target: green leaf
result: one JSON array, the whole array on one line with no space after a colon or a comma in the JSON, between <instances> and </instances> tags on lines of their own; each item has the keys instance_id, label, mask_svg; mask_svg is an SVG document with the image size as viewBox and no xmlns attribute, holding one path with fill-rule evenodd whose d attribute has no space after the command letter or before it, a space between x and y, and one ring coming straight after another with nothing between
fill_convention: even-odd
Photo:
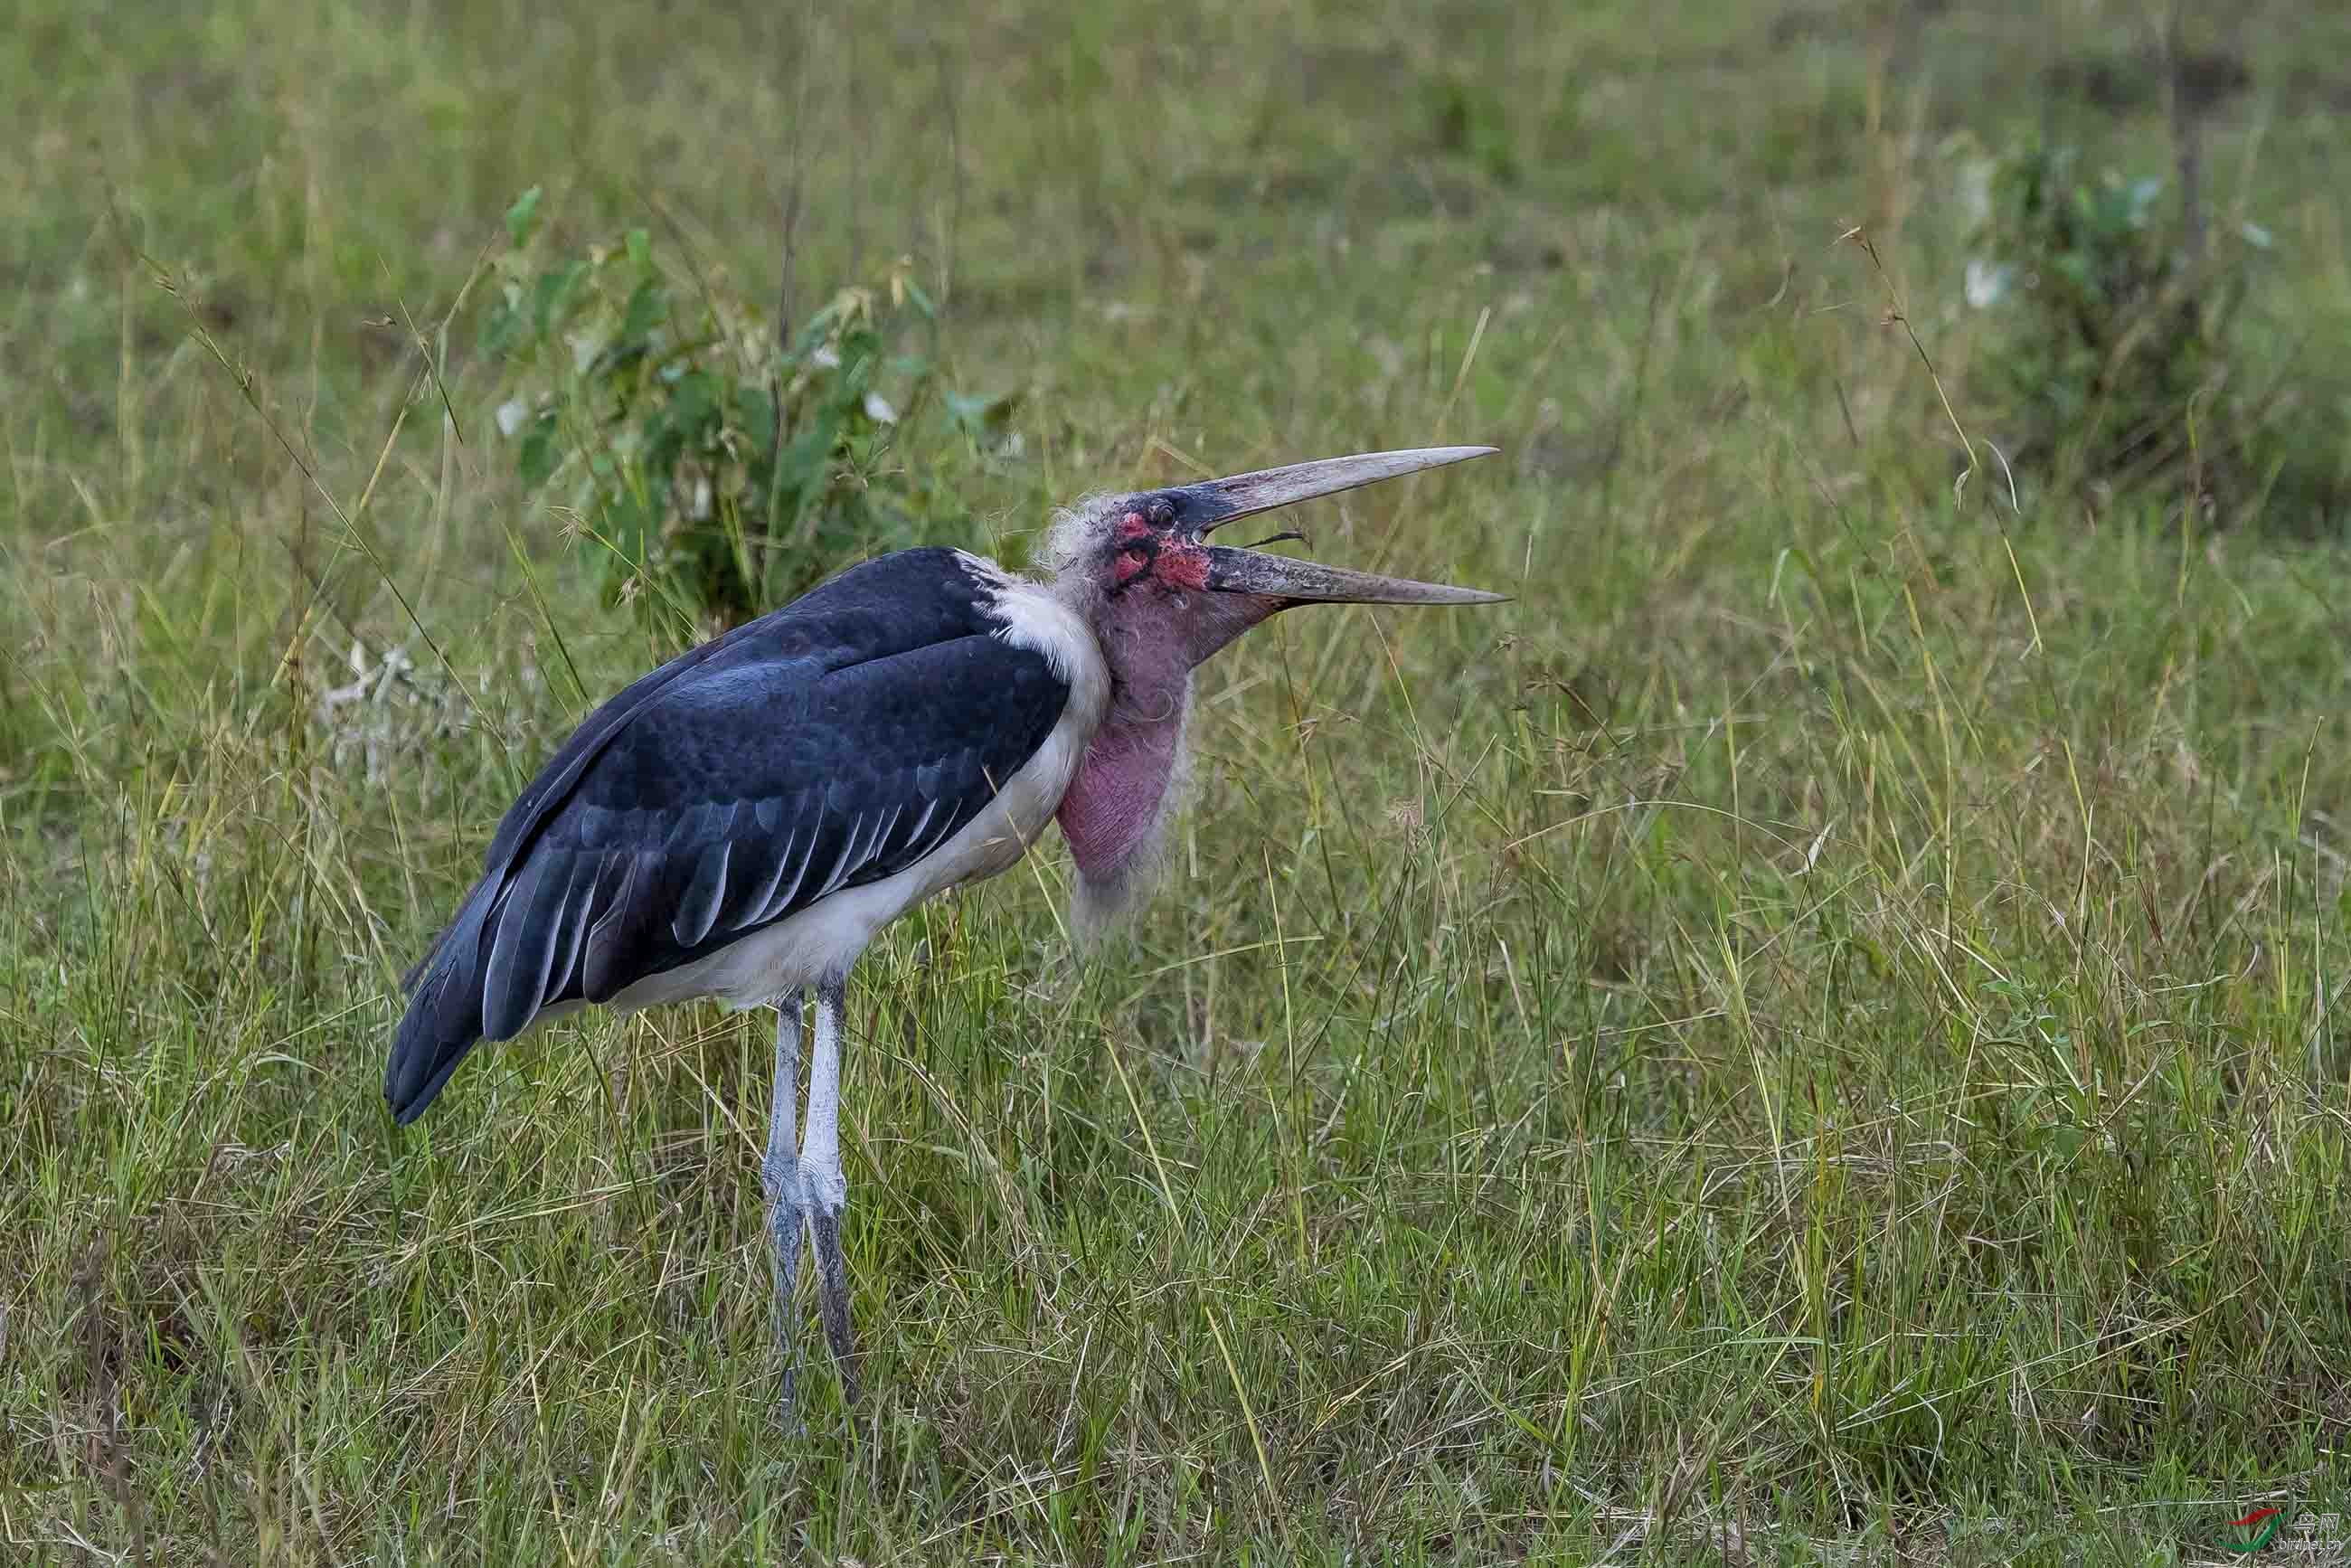
<instances>
[{"instance_id":1,"label":"green leaf","mask_svg":"<svg viewBox=\"0 0 2351 1568\"><path fill-rule=\"evenodd\" d=\"M762 462L771 456L775 434L775 402L769 392L763 387L747 386L737 390L735 425L748 444L751 456Z\"/></svg>"},{"instance_id":2,"label":"green leaf","mask_svg":"<svg viewBox=\"0 0 2351 1568\"><path fill-rule=\"evenodd\" d=\"M673 390L670 418L684 432L697 432L704 426L714 423L720 405L716 379L709 371L695 371L679 377Z\"/></svg>"},{"instance_id":3,"label":"green leaf","mask_svg":"<svg viewBox=\"0 0 2351 1568\"><path fill-rule=\"evenodd\" d=\"M551 322L559 319L569 293L588 269L588 262L576 260L567 265L549 269L538 279L532 300L532 323L535 333L542 338L547 335Z\"/></svg>"},{"instance_id":4,"label":"green leaf","mask_svg":"<svg viewBox=\"0 0 2351 1568\"><path fill-rule=\"evenodd\" d=\"M643 226L631 228L626 235L626 252L632 264L643 271L650 271L652 266L649 234Z\"/></svg>"},{"instance_id":5,"label":"green leaf","mask_svg":"<svg viewBox=\"0 0 2351 1568\"><path fill-rule=\"evenodd\" d=\"M622 322L614 347L635 346L659 326L668 308L667 290L658 278L648 277L632 291L624 311ZM632 231L632 238L642 231Z\"/></svg>"},{"instance_id":6,"label":"green leaf","mask_svg":"<svg viewBox=\"0 0 2351 1568\"><path fill-rule=\"evenodd\" d=\"M556 410L549 408L542 412L532 423L519 444L517 465L519 476L527 492L537 489L555 470L561 459L559 423Z\"/></svg>"},{"instance_id":7,"label":"green leaf","mask_svg":"<svg viewBox=\"0 0 2351 1568\"><path fill-rule=\"evenodd\" d=\"M533 185L521 193L507 211L504 222L513 245L517 247L525 244L534 230L542 193L541 186Z\"/></svg>"},{"instance_id":8,"label":"green leaf","mask_svg":"<svg viewBox=\"0 0 2351 1568\"><path fill-rule=\"evenodd\" d=\"M481 340L484 350L494 355L504 353L522 335L526 316L513 302L502 300L491 308L486 318Z\"/></svg>"},{"instance_id":9,"label":"green leaf","mask_svg":"<svg viewBox=\"0 0 2351 1568\"><path fill-rule=\"evenodd\" d=\"M788 497L809 497L821 491L823 479L841 438L841 416L832 409L820 409L800 434L786 444L777 460L776 471L778 485Z\"/></svg>"}]
</instances>

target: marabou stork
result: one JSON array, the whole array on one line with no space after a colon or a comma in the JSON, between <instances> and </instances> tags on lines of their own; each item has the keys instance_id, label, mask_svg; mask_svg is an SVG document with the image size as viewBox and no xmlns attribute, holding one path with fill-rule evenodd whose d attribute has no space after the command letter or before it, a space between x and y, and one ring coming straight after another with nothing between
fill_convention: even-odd
<instances>
[{"instance_id":1,"label":"marabou stork","mask_svg":"<svg viewBox=\"0 0 2351 1568\"><path fill-rule=\"evenodd\" d=\"M771 1112L764 1166L788 1420L796 1364L789 1322L806 1221L819 1268L820 1316L849 1399L857 1390L840 1224L846 1195L837 1129L846 975L881 927L936 892L1002 873L1056 820L1075 860L1077 925L1091 929L1136 894L1155 856L1179 776L1194 668L1276 612L1308 603L1476 605L1505 596L1370 574L1207 541L1213 529L1251 514L1495 451L1458 445L1336 458L1081 504L1053 528L1049 580L1029 580L955 549L916 548L872 559L645 675L592 713L524 790L499 823L477 880L431 950L403 979L408 1005L390 1053L384 1093L400 1124L421 1115L477 1040L500 1041L588 1002L627 1009L702 997L778 1009ZM816 993L806 1123L795 1138L802 992Z\"/></svg>"}]
</instances>

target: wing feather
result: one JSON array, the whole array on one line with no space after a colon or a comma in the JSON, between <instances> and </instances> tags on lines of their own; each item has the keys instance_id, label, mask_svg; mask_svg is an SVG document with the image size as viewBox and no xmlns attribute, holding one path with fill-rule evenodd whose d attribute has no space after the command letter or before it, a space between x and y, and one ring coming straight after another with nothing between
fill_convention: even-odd
<instances>
[{"instance_id":1,"label":"wing feather","mask_svg":"<svg viewBox=\"0 0 2351 1568\"><path fill-rule=\"evenodd\" d=\"M563 904L558 916L559 935L551 950L543 1003L559 999L564 990L569 988L589 925L596 912L595 894L608 855L591 851L573 855Z\"/></svg>"},{"instance_id":2,"label":"wing feather","mask_svg":"<svg viewBox=\"0 0 2351 1568\"><path fill-rule=\"evenodd\" d=\"M762 831L740 840L731 863L734 882L719 921L726 930L737 931L761 924L791 863L794 831L762 826ZM758 820L764 824L768 815L762 812Z\"/></svg>"},{"instance_id":3,"label":"wing feather","mask_svg":"<svg viewBox=\"0 0 2351 1568\"><path fill-rule=\"evenodd\" d=\"M600 1001L618 993L628 982L628 960L634 944L629 939L635 927L643 924L635 911L644 901L640 889L652 879L658 866L658 855L649 852L625 855L618 884L611 893L603 913L590 929L581 961L580 989L583 999Z\"/></svg>"},{"instance_id":4,"label":"wing feather","mask_svg":"<svg viewBox=\"0 0 2351 1568\"><path fill-rule=\"evenodd\" d=\"M865 816L861 812L853 818L842 840L840 853L832 871L818 892L817 898L821 899L838 889L862 859L861 837L865 828Z\"/></svg>"},{"instance_id":5,"label":"wing feather","mask_svg":"<svg viewBox=\"0 0 2351 1568\"><path fill-rule=\"evenodd\" d=\"M483 982L483 1037L493 1040L510 1039L537 1012L544 997L548 971L559 926L557 918L568 883L572 856L565 852L545 850L531 855L506 899L491 916L496 936Z\"/></svg>"},{"instance_id":6,"label":"wing feather","mask_svg":"<svg viewBox=\"0 0 2351 1568\"><path fill-rule=\"evenodd\" d=\"M693 877L674 912L671 924L674 939L681 948L693 949L702 943L716 920L726 892L731 844L727 838L720 837L708 841L696 861Z\"/></svg>"},{"instance_id":7,"label":"wing feather","mask_svg":"<svg viewBox=\"0 0 2351 1568\"><path fill-rule=\"evenodd\" d=\"M805 885L808 873L815 859L821 832L821 822L820 819L810 823L805 843L796 834L785 862L792 875L790 886L769 899L758 915L759 924L765 924L800 905L800 890Z\"/></svg>"}]
</instances>

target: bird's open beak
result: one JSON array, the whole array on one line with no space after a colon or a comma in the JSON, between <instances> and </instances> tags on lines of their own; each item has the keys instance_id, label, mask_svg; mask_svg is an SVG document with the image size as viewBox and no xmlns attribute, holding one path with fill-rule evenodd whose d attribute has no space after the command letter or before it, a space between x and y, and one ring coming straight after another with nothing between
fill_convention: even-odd
<instances>
[{"instance_id":1,"label":"bird's open beak","mask_svg":"<svg viewBox=\"0 0 2351 1568\"><path fill-rule=\"evenodd\" d=\"M1495 454L1496 447L1471 445L1403 450L1313 461L1214 480L1165 493L1177 503L1184 524L1199 538L1238 518L1426 469ZM1409 580L1231 547L1209 545L1208 589L1305 601L1437 605L1498 602L1508 596L1482 591Z\"/></svg>"}]
</instances>

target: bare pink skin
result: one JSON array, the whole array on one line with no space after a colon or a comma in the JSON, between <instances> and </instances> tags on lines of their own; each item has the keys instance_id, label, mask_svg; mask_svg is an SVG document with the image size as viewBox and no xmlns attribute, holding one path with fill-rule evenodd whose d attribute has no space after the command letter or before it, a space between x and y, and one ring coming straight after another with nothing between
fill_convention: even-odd
<instances>
[{"instance_id":1,"label":"bare pink skin","mask_svg":"<svg viewBox=\"0 0 2351 1568\"><path fill-rule=\"evenodd\" d=\"M1172 775L1182 723L1121 722L1116 708L1094 741L1057 809L1057 820L1082 875L1097 884L1110 880L1134 853L1155 821Z\"/></svg>"},{"instance_id":2,"label":"bare pink skin","mask_svg":"<svg viewBox=\"0 0 2351 1568\"><path fill-rule=\"evenodd\" d=\"M1266 596L1205 591L1208 562L1205 549L1155 531L1140 513L1122 517L1113 555L1105 564L1106 595L1095 627L1113 681L1108 711L1056 813L1081 874L1097 883L1113 879L1150 833L1173 777L1188 701L1191 671L1227 644L1290 602Z\"/></svg>"}]
</instances>

